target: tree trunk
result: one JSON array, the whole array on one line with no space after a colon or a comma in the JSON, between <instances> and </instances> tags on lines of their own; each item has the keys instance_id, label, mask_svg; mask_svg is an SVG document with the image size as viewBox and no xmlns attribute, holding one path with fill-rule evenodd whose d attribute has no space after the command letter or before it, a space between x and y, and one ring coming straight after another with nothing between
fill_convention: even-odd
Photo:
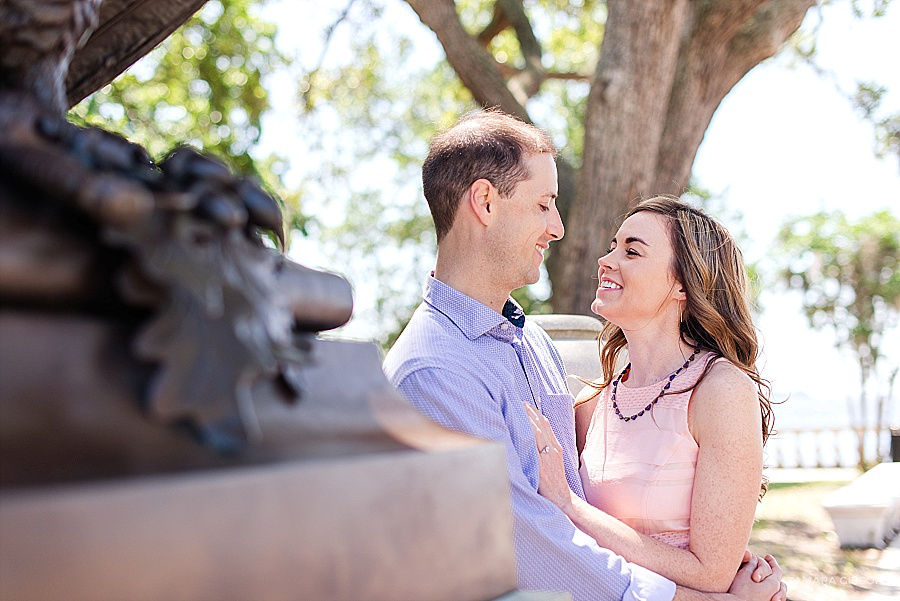
<instances>
[{"instance_id":1,"label":"tree trunk","mask_svg":"<svg viewBox=\"0 0 900 601\"><path fill-rule=\"evenodd\" d=\"M553 306L556 313L588 313L595 289L596 260L608 246L618 220L632 201L642 195L651 193L659 143L664 129L670 85L656 85L660 82L671 82L675 75L682 26L690 8L687 0L646 0L639 2L609 1L609 13L599 61L587 102L583 160L575 202L569 211L566 236L557 249L560 255L560 272L550 274L554 289Z\"/></svg>"},{"instance_id":2,"label":"tree trunk","mask_svg":"<svg viewBox=\"0 0 900 601\"><path fill-rule=\"evenodd\" d=\"M860 378L861 387L860 390L859 413L859 421L857 425L858 443L858 451L859 457L858 466L860 470L865 471L870 467L865 451L865 436L869 428L867 414L867 400L866 389L868 378L868 368L861 359L859 362L861 371Z\"/></svg>"},{"instance_id":3,"label":"tree trunk","mask_svg":"<svg viewBox=\"0 0 900 601\"><path fill-rule=\"evenodd\" d=\"M724 97L755 65L772 56L799 26L814 0L801 0L790 2L717 2L702 13L696 6L690 23L703 22L723 23L721 27L703 26L694 30L682 47L668 108L664 133L659 147L655 178L654 193L681 195L687 187L693 161L714 113Z\"/></svg>"},{"instance_id":4,"label":"tree trunk","mask_svg":"<svg viewBox=\"0 0 900 601\"><path fill-rule=\"evenodd\" d=\"M641 198L663 193L680 195L687 185L695 155L713 115L725 95L751 68L774 53L799 25L814 0L721 0L714 2L692 2L673 0L666 2L627 2L611 0L600 60L588 99L583 166L577 183L578 193L566 223L566 236L557 249L558 260L548 266L554 291L552 303L555 313L588 313L595 291L596 258L604 253L624 214Z\"/></svg>"}]
</instances>

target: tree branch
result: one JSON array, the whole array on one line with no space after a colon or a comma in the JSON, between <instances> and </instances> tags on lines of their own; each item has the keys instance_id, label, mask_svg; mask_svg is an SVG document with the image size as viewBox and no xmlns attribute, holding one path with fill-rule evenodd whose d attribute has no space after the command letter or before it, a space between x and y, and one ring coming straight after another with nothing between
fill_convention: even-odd
<instances>
[{"instance_id":1,"label":"tree branch","mask_svg":"<svg viewBox=\"0 0 900 601\"><path fill-rule=\"evenodd\" d=\"M787 38L798 28L810 6L814 5L816 0L746 0L739 2L720 1L696 5L687 24L669 102L664 131L659 148L653 193L681 194L687 186L695 155L715 111L724 97L747 72L763 60L775 54Z\"/></svg>"},{"instance_id":2,"label":"tree branch","mask_svg":"<svg viewBox=\"0 0 900 601\"><path fill-rule=\"evenodd\" d=\"M531 23L525 11L522 0L497 0L497 5L501 6L517 36L521 50L527 64L534 64L540 67L543 51L541 45L534 33Z\"/></svg>"},{"instance_id":3,"label":"tree branch","mask_svg":"<svg viewBox=\"0 0 900 601\"><path fill-rule=\"evenodd\" d=\"M356 0L348 0L344 8L335 20L329 25L325 27L322 46L317 63L313 69L306 75L306 79L309 84L309 90L306 92L301 92L306 110L310 110L313 108L312 104L313 94L309 93L312 89L316 78L323 65L332 41L334 35L338 27L349 18L349 14L352 7Z\"/></svg>"},{"instance_id":4,"label":"tree branch","mask_svg":"<svg viewBox=\"0 0 900 601\"><path fill-rule=\"evenodd\" d=\"M564 72L548 71L544 70L542 76L543 79L573 80L582 81L592 81L593 73L589 71L581 72ZM521 74L525 71L507 64L497 63L497 70L506 78L512 78Z\"/></svg>"},{"instance_id":5,"label":"tree branch","mask_svg":"<svg viewBox=\"0 0 900 601\"><path fill-rule=\"evenodd\" d=\"M509 21L504 11L501 3L497 2L494 6L493 16L491 22L478 34L477 38L480 43L485 49L496 36L510 25Z\"/></svg>"},{"instance_id":6,"label":"tree branch","mask_svg":"<svg viewBox=\"0 0 900 601\"><path fill-rule=\"evenodd\" d=\"M452 0L407 0L422 22L435 32L446 54L448 61L479 104L486 106L495 106L528 122L531 121L523 104L511 91L498 68L497 63L487 50L481 46L477 39L466 32L459 20L455 4Z\"/></svg>"},{"instance_id":7,"label":"tree branch","mask_svg":"<svg viewBox=\"0 0 900 601\"><path fill-rule=\"evenodd\" d=\"M525 63L525 68L510 80L510 88L526 99L536 94L545 78L545 74L542 62L542 47L535 34L533 28L524 8L522 0L497 0L497 6L501 7L515 31Z\"/></svg>"}]
</instances>

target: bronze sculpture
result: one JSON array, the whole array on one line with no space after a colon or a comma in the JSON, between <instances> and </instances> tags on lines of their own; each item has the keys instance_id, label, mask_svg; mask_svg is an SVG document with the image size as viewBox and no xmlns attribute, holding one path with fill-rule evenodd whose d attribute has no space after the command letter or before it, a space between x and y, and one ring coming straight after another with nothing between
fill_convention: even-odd
<instances>
[{"instance_id":1,"label":"bronze sculpture","mask_svg":"<svg viewBox=\"0 0 900 601\"><path fill-rule=\"evenodd\" d=\"M137 329L132 344L135 359L155 366L143 392L144 412L164 425L177 424L219 452L239 452L252 441L261 442L261 427L254 403L296 403L302 392L298 367L308 362L313 332L338 326L349 319L352 302L348 284L338 277L305 269L264 244L263 231L284 242L279 204L251 179L234 176L224 164L186 147L178 148L156 165L142 148L99 128L77 128L66 121L65 67L97 22L100 3L92 0L31 2L7 0L0 14L5 15L0 127L9 134L0 141L0 172L6 185L4 209L10 229L0 283L3 299L15 303L81 305L81 310L114 310ZM43 211L55 214L55 222L25 229L33 235L42 230L48 241L64 236L70 242L66 262L76 261L97 273L65 274L57 285L46 274L44 249L18 243L23 227ZM0 459L0 482L21 483L47 479L32 463L26 475L20 462ZM19 429L4 432L2 445L21 445L22 436L32 440L36 434Z\"/></svg>"},{"instance_id":2,"label":"bronze sculpture","mask_svg":"<svg viewBox=\"0 0 900 601\"><path fill-rule=\"evenodd\" d=\"M72 57L76 49L84 44L98 24L100 0L79 0L72 2L64 0L44 0L36 2L25 0L4 0L0 5L0 85L7 90L18 90L39 103L45 108L63 114L67 108L64 82Z\"/></svg>"},{"instance_id":3,"label":"bronze sculpture","mask_svg":"<svg viewBox=\"0 0 900 601\"><path fill-rule=\"evenodd\" d=\"M255 181L232 174L221 162L181 147L156 164L142 148L98 128L78 128L65 121L66 108L106 83L187 19L205 0L0 0L0 597L5 599L308 598L331 599L494 599L515 589L515 577L504 448L444 430L415 413L384 379L374 345L318 339L316 333L345 323L353 309L350 287L342 278L294 264L275 248L283 239L280 206Z\"/></svg>"}]
</instances>

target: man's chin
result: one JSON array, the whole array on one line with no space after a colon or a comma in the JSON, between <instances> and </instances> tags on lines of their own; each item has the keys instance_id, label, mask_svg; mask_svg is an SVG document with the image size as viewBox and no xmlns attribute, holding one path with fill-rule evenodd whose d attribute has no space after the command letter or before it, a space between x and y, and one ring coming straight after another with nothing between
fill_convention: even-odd
<instances>
[{"instance_id":1,"label":"man's chin","mask_svg":"<svg viewBox=\"0 0 900 601\"><path fill-rule=\"evenodd\" d=\"M520 278L517 284L513 290L514 290L535 284L539 281L540 277L539 272L535 274L528 274L527 277Z\"/></svg>"}]
</instances>

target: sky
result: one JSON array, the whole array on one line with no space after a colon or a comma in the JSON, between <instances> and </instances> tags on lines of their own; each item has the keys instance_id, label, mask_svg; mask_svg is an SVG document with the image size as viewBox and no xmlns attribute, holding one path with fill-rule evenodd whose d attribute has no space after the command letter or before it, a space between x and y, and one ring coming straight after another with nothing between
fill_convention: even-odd
<instances>
[{"instance_id":1,"label":"sky","mask_svg":"<svg viewBox=\"0 0 900 601\"><path fill-rule=\"evenodd\" d=\"M844 94L855 89L855 81L874 80L892 90L884 104L890 112L900 112L900 8L895 1L884 18L859 20L852 17L848 1L811 10L801 28L806 31L818 30L817 63L828 72L826 76L779 56L751 70L725 98L709 126L693 167L698 183L722 198L728 211L740 211L748 240L743 248L748 261L766 261L777 229L787 217L839 209L854 219L886 207L900 215L900 165L896 156L880 159L875 156L872 126L861 121ZM760 298L764 309L757 323L761 334L763 375L773 381L776 396L797 398L792 410L797 420L821 403L844 406L848 396L857 395L859 373L851 353L836 351L831 331L811 332L800 310L800 295L769 288ZM321 32L347 0L323 0L315 4L278 0L264 5L263 16L280 23L279 48L308 65L315 64L321 51ZM264 122L260 151L289 149L300 130L296 123L295 83L283 75L270 79L273 110ZM391 26L415 33L417 51L424 62L442 56L436 40L403 1L387 2ZM347 273L355 290L357 311L374 302L374 291L366 289L365 276L353 277L344 265L335 265L316 253L315 241L299 239L291 249L293 258L307 265ZM900 364L900 330L894 329L884 344L888 361ZM371 328L357 319L338 331L338 335L357 338L371 337ZM286 180L294 184L308 176L296 160ZM328 53L345 53L337 37ZM894 421L900 426L900 410L894 407ZM315 206L304 203L304 211L316 212Z\"/></svg>"},{"instance_id":2,"label":"sky","mask_svg":"<svg viewBox=\"0 0 900 601\"><path fill-rule=\"evenodd\" d=\"M896 156L879 159L874 156L872 127L861 120L838 88L852 92L856 81L876 80L893 91L885 103L896 113L900 108L900 6L894 4L882 20L855 21L846 3L808 14L804 30L819 24L818 62L835 75L823 77L807 67L791 68L782 57L767 62L752 70L726 97L714 117L695 160L694 173L704 186L726 196L728 206L743 211L743 226L753 242L744 249L749 260L765 260L778 226L789 216L807 215L820 210L840 210L855 219L880 209L891 209L900 216L900 165ZM851 353L836 351L832 332L811 332L800 312L800 295L769 291L760 298L764 309L757 324L763 336L764 373L781 393L804 392L812 398L841 403L856 392L859 373ZM894 329L885 344L892 364L900 363L900 330Z\"/></svg>"}]
</instances>

